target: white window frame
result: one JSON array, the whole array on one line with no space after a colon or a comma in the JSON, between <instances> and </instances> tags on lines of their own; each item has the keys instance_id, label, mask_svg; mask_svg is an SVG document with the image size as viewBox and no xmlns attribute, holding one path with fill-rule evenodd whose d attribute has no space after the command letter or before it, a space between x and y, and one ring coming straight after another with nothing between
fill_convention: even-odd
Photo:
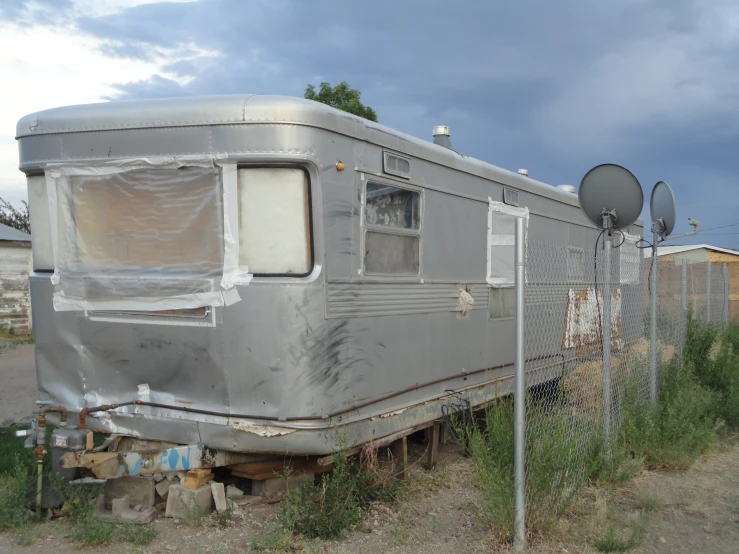
<instances>
[{"instance_id":1,"label":"white window frame","mask_svg":"<svg viewBox=\"0 0 739 554\"><path fill-rule=\"evenodd\" d=\"M515 234L494 234L493 227L496 218L505 218L515 222L515 218L524 218L525 226L526 242L528 238L529 211L527 207L518 207L495 201L489 197L487 233L487 266L486 281L489 287L496 287L505 288L514 286ZM492 249L498 246L512 246L510 261L506 260L508 267L504 268L496 268L495 275L493 273L493 262Z\"/></svg>"}]
</instances>

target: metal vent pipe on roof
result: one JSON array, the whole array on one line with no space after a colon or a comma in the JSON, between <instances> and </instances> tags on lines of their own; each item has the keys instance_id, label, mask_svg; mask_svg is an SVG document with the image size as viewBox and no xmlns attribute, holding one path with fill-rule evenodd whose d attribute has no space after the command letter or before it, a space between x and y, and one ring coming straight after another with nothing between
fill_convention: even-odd
<instances>
[{"instance_id":1,"label":"metal vent pipe on roof","mask_svg":"<svg viewBox=\"0 0 739 554\"><path fill-rule=\"evenodd\" d=\"M526 169L519 169L518 172L518 174L523 176L528 177L528 170Z\"/></svg>"},{"instance_id":2,"label":"metal vent pipe on roof","mask_svg":"<svg viewBox=\"0 0 739 554\"><path fill-rule=\"evenodd\" d=\"M433 142L438 145L442 146L449 149L452 149L450 138L450 130L449 126L440 125L433 127Z\"/></svg>"},{"instance_id":3,"label":"metal vent pipe on roof","mask_svg":"<svg viewBox=\"0 0 739 554\"><path fill-rule=\"evenodd\" d=\"M562 184L555 187L565 192L574 194L576 193L576 189L573 185L567 184Z\"/></svg>"}]
</instances>

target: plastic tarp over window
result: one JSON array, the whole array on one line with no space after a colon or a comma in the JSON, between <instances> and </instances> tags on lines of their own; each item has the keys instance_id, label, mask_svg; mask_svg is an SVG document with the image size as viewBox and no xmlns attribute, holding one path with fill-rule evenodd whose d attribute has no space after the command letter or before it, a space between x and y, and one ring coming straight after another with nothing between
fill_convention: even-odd
<instances>
[{"instance_id":1,"label":"plastic tarp over window","mask_svg":"<svg viewBox=\"0 0 739 554\"><path fill-rule=\"evenodd\" d=\"M526 231L528 230L529 208L512 206L489 199L487 247L487 282L490 287L514 287L515 237L515 222L517 218L524 218Z\"/></svg>"},{"instance_id":2,"label":"plastic tarp over window","mask_svg":"<svg viewBox=\"0 0 739 554\"><path fill-rule=\"evenodd\" d=\"M246 268L238 267L237 217L229 207L236 204L235 166L219 166L215 160L168 159L132 160L95 165L49 165L45 171L47 183L54 255L54 306L56 310L120 310L157 311L227 305L239 300L234 284L247 284L250 278Z\"/></svg>"}]
</instances>

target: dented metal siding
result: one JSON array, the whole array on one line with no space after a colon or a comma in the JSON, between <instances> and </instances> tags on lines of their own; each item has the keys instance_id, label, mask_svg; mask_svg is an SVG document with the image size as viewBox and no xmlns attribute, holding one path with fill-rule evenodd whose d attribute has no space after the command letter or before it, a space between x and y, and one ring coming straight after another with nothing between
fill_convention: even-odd
<instances>
[{"instance_id":1,"label":"dented metal siding","mask_svg":"<svg viewBox=\"0 0 739 554\"><path fill-rule=\"evenodd\" d=\"M29 276L31 269L31 243L0 241L0 329L5 332L10 332L17 335L26 335L31 334L32 325L30 292L29 285Z\"/></svg>"}]
</instances>

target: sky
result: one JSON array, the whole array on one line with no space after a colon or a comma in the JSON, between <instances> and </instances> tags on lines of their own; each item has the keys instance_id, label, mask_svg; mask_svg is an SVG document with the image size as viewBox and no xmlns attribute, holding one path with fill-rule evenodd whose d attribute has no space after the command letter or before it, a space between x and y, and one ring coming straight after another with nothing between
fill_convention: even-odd
<instances>
[{"instance_id":1,"label":"sky","mask_svg":"<svg viewBox=\"0 0 739 554\"><path fill-rule=\"evenodd\" d=\"M144 0L1 0L0 5L0 73L3 85L0 106L0 196L15 203L25 198L25 178L17 169L18 157L14 134L16 121L27 113L64 105L128 99L228 93L259 93L301 96L308 83L348 81L376 111L382 124L428 140L434 125L449 125L455 150L513 171L525 167L533 178L552 184L578 184L589 168L600 163L618 163L632 170L643 186L646 203L655 182L666 180L675 191L679 222L673 234L688 232L687 217L702 221L702 234L678 243L704 243L739 248L739 198L736 175L739 163L739 4L734 0L579 0L498 2L417 0L210 0L171 2Z\"/></svg>"}]
</instances>

